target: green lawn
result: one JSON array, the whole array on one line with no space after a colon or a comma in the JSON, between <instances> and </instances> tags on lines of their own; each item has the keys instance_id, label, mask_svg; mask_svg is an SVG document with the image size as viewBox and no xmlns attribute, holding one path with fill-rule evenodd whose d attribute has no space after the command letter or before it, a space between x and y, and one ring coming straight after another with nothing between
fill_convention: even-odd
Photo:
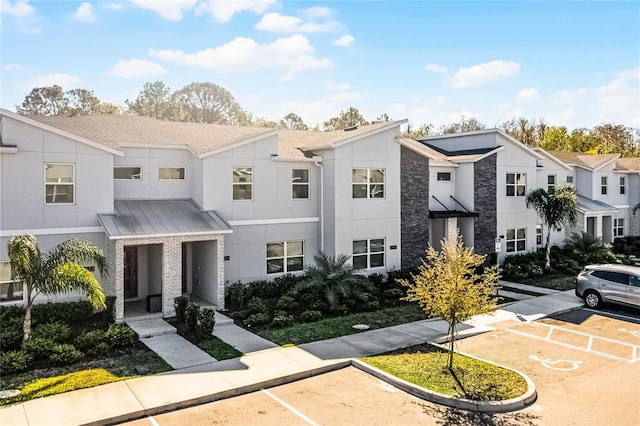
<instances>
[{"instance_id":1,"label":"green lawn","mask_svg":"<svg viewBox=\"0 0 640 426\"><path fill-rule=\"evenodd\" d=\"M199 347L213 357L218 360L223 360L230 359L242 356L243 354L231 346L214 336L205 341L199 343L198 346Z\"/></svg>"},{"instance_id":2,"label":"green lawn","mask_svg":"<svg viewBox=\"0 0 640 426\"><path fill-rule=\"evenodd\" d=\"M402 379L427 389L446 395L484 401L498 401L505 400L519 396L526 392L527 386L525 379L515 372L481 361L454 353L453 369L456 377L446 367L448 355L445 350L425 344L393 352L389 354L364 358L360 360L366 363Z\"/></svg>"}]
</instances>

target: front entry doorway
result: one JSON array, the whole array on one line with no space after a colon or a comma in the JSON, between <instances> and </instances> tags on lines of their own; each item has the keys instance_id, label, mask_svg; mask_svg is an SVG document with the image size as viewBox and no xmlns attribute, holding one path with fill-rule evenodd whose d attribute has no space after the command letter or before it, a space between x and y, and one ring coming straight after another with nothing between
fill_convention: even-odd
<instances>
[{"instance_id":1,"label":"front entry doorway","mask_svg":"<svg viewBox=\"0 0 640 426\"><path fill-rule=\"evenodd\" d=\"M125 299L136 298L138 295L138 251L136 246L124 246L124 293Z\"/></svg>"}]
</instances>

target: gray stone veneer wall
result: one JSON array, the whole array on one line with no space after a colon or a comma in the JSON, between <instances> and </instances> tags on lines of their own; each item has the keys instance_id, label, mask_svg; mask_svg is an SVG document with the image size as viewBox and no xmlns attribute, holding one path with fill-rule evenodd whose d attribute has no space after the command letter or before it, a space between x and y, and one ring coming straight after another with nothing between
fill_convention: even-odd
<instances>
[{"instance_id":1,"label":"gray stone veneer wall","mask_svg":"<svg viewBox=\"0 0 640 426\"><path fill-rule=\"evenodd\" d=\"M474 209L480 216L475 218L474 229L474 251L479 254L489 254L494 252L494 240L497 235L497 170L496 163L497 155L495 154L478 161L474 165Z\"/></svg>"},{"instance_id":2,"label":"gray stone veneer wall","mask_svg":"<svg viewBox=\"0 0 640 426\"><path fill-rule=\"evenodd\" d=\"M428 159L404 147L401 147L401 264L402 268L418 266L421 258L425 256L425 251L429 243L429 165Z\"/></svg>"}]
</instances>

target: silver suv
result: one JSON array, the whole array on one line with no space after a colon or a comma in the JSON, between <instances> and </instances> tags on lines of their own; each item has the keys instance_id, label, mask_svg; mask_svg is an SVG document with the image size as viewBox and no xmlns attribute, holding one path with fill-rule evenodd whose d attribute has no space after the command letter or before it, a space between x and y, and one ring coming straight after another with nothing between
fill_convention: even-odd
<instances>
[{"instance_id":1,"label":"silver suv","mask_svg":"<svg viewBox=\"0 0 640 426\"><path fill-rule=\"evenodd\" d=\"M586 305L591 308L598 308L604 303L612 303L640 307L640 267L635 266L603 264L605 265L588 265L581 271L576 280L576 285L575 294L579 297L584 299Z\"/></svg>"}]
</instances>

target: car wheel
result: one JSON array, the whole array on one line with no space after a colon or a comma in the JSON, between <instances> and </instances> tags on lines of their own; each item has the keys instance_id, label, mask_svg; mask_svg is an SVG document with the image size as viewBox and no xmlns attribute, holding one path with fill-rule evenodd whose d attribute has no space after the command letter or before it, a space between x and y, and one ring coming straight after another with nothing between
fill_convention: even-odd
<instances>
[{"instance_id":1,"label":"car wheel","mask_svg":"<svg viewBox=\"0 0 640 426\"><path fill-rule=\"evenodd\" d=\"M585 304L590 308L598 308L600 307L602 303L602 298L597 292L591 291L585 293L584 298Z\"/></svg>"}]
</instances>

